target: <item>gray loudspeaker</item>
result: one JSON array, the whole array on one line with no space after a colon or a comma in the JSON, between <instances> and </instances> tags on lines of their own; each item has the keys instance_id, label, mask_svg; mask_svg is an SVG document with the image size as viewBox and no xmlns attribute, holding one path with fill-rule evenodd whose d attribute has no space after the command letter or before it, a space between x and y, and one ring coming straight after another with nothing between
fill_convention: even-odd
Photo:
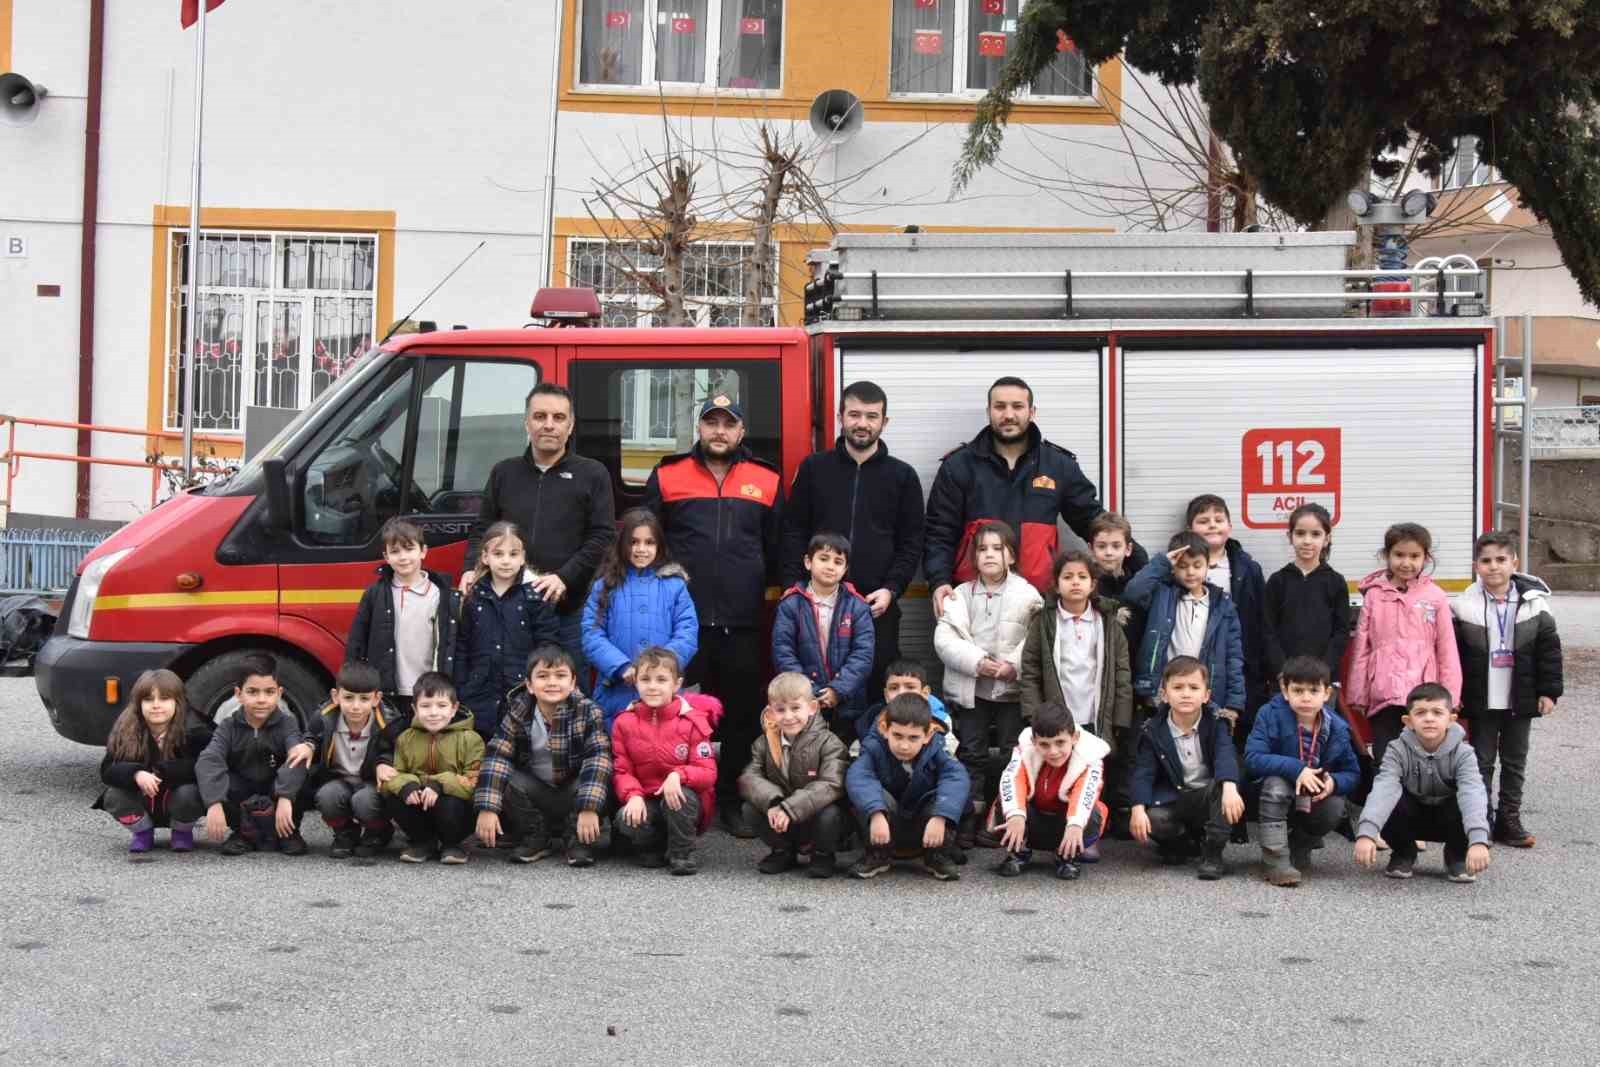
<instances>
[{"instance_id":1,"label":"gray loudspeaker","mask_svg":"<svg viewBox=\"0 0 1600 1067\"><path fill-rule=\"evenodd\" d=\"M816 97L810 110L809 119L810 127L817 136L833 144L840 144L852 138L861 128L865 115L861 102L855 94L843 89L831 89L823 92Z\"/></svg>"},{"instance_id":2,"label":"gray loudspeaker","mask_svg":"<svg viewBox=\"0 0 1600 1067\"><path fill-rule=\"evenodd\" d=\"M13 72L0 75L0 121L13 126L26 126L37 118L42 99L48 94L46 88L31 81L23 75Z\"/></svg>"}]
</instances>

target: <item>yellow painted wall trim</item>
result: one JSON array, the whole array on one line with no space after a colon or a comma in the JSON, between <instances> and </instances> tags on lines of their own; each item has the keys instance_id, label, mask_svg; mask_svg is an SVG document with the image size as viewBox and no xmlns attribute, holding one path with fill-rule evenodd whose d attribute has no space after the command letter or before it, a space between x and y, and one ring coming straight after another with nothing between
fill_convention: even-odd
<instances>
[{"instance_id":1,"label":"yellow painted wall trim","mask_svg":"<svg viewBox=\"0 0 1600 1067\"><path fill-rule=\"evenodd\" d=\"M964 125L975 116L977 100L971 98L925 99L891 95L888 91L892 32L891 6L878 0L786 0L781 89L766 92L687 86L681 89L579 88L576 35L580 0L563 0L559 108L573 112L806 121L815 95L828 88L845 88L860 96L868 121ZM1101 87L1096 101L1018 101L1010 119L1012 125L1114 125L1121 121L1123 68L1120 58L1104 63L1096 73Z\"/></svg>"},{"instance_id":2,"label":"yellow painted wall trim","mask_svg":"<svg viewBox=\"0 0 1600 1067\"><path fill-rule=\"evenodd\" d=\"M378 274L375 280L376 324L379 331L386 330L394 318L394 286L396 213L392 211L273 208L202 207L201 226L207 229L324 232L375 232L378 239ZM153 209L147 412L147 428L154 433L164 433L166 343L170 327L169 316L176 315L176 302L171 285L170 258L173 230L187 230L190 211L187 205L155 205ZM213 446L215 454L228 459L242 454L242 438L238 445L221 444ZM147 451L156 451L161 440L153 436L147 440Z\"/></svg>"},{"instance_id":3,"label":"yellow painted wall trim","mask_svg":"<svg viewBox=\"0 0 1600 1067\"><path fill-rule=\"evenodd\" d=\"M0 0L0 73L12 71L13 0Z\"/></svg>"}]
</instances>

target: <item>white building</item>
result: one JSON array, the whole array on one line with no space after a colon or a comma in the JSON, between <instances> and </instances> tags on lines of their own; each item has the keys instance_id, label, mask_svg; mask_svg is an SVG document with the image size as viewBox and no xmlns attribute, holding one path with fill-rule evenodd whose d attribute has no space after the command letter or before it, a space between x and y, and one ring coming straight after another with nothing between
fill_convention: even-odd
<instances>
[{"instance_id":1,"label":"white building","mask_svg":"<svg viewBox=\"0 0 1600 1067\"><path fill-rule=\"evenodd\" d=\"M197 432L211 438L198 452L236 457L246 406L301 407L481 243L485 246L415 316L448 325L518 324L545 278L600 286L614 318L649 319L654 301L631 290L600 242L628 231L589 204L595 188L662 148L664 126L701 156L748 146L760 124L812 144L808 115L819 93L841 88L859 97L862 126L849 141L811 154L830 215L852 230L1116 229L1117 218L1027 177L1069 171L1087 181L1137 187L1125 146L1146 136L1155 105L1115 61L1090 72L1066 40L1056 65L1016 107L1001 169L982 172L962 198L950 198L950 173L976 102L1002 65L1021 0L481 0L449 5L357 0L229 0L208 17ZM92 456L130 461L178 453L196 32L179 28L179 0L0 0L0 71L16 71L49 90L29 124L0 130L0 362L3 414L137 429L138 436L93 435ZM122 519L149 508L156 485L147 468L94 465L80 500L74 463L22 458L9 510ZM705 225L694 306L704 322L740 287L750 235L726 219ZM810 217L778 227L779 264L769 320L798 323L807 249L828 243L828 231ZM16 427L18 451L78 454L76 430ZM91 21L103 11L98 131L90 132ZM644 443L669 437L642 390L636 432ZM736 189L739 179L713 159L699 173L703 191ZM85 235L85 188L94 184L97 224ZM546 204L553 122L556 196ZM93 247L93 279L80 285L84 249ZM92 377L80 398L79 373L92 355ZM98 147L98 168L85 171L89 146Z\"/></svg>"}]
</instances>

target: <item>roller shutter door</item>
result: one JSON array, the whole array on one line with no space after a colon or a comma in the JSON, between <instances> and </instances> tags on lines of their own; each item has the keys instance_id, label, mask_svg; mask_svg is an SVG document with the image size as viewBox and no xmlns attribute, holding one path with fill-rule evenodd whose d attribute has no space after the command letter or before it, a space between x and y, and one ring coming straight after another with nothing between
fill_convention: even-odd
<instances>
[{"instance_id":1,"label":"roller shutter door","mask_svg":"<svg viewBox=\"0 0 1600 1067\"><path fill-rule=\"evenodd\" d=\"M883 439L892 454L911 464L918 471L925 496L932 486L942 456L974 436L987 423L984 397L994 379L1008 375L1024 378L1034 391L1037 423L1046 438L1074 452L1087 477L1099 488L1102 468L1102 360L1099 348L1062 351L977 351L851 348L842 351L837 381L843 386L862 379L874 381L887 392L890 423ZM936 664L931 638L931 607L925 596L902 600L901 648L904 653Z\"/></svg>"},{"instance_id":2,"label":"roller shutter door","mask_svg":"<svg viewBox=\"0 0 1600 1067\"><path fill-rule=\"evenodd\" d=\"M1324 502L1336 490L1339 497L1331 565L1352 581L1375 569L1386 526L1402 520L1424 524L1435 538L1436 578L1450 582L1471 579L1471 546L1481 510L1480 358L1475 347L1295 350L1127 351L1122 360L1124 501L1137 538L1154 552L1181 526L1186 501L1203 491L1219 494L1229 501L1235 535L1269 575L1293 558L1285 529L1251 528L1249 519L1260 523L1275 504L1286 508L1301 496ZM1338 430L1338 485L1312 484L1333 466L1324 446Z\"/></svg>"}]
</instances>

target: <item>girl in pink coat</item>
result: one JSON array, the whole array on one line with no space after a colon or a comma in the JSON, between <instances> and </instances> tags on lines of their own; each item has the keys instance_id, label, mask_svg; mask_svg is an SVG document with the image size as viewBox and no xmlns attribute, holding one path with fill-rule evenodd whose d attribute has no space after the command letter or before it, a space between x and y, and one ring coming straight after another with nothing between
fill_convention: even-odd
<instances>
[{"instance_id":1,"label":"girl in pink coat","mask_svg":"<svg viewBox=\"0 0 1600 1067\"><path fill-rule=\"evenodd\" d=\"M1373 762L1380 767L1386 745L1400 736L1405 699L1411 689L1424 682L1437 682L1449 690L1453 706L1460 704L1461 670L1448 596L1422 570L1433 561L1431 533L1418 524L1400 523L1386 530L1382 557L1388 566L1367 576L1358 584L1364 600L1354 638L1344 696L1351 712L1366 715L1371 729Z\"/></svg>"}]
</instances>

